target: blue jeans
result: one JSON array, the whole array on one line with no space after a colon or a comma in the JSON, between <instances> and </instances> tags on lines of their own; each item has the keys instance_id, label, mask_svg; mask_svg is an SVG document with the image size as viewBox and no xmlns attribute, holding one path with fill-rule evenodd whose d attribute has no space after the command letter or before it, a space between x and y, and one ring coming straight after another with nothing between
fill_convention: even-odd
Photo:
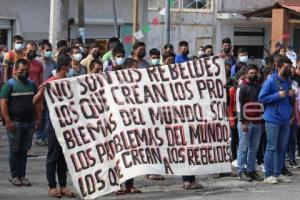
<instances>
[{"instance_id":1,"label":"blue jeans","mask_svg":"<svg viewBox=\"0 0 300 200\"><path fill-rule=\"evenodd\" d=\"M276 177L280 175L282 170L285 165L285 156L287 148L288 140L289 140L290 124L288 123L281 125L268 122L265 123L265 124L267 136L267 144L264 161L265 169L265 177L268 177L273 175Z\"/></svg>"},{"instance_id":2,"label":"blue jeans","mask_svg":"<svg viewBox=\"0 0 300 200\"><path fill-rule=\"evenodd\" d=\"M296 159L295 152L296 148L297 134L298 128L296 120L292 125L291 123L290 131L289 140L287 150L288 157L290 160L291 161L295 161Z\"/></svg>"},{"instance_id":3,"label":"blue jeans","mask_svg":"<svg viewBox=\"0 0 300 200\"><path fill-rule=\"evenodd\" d=\"M255 171L256 157L257 151L259 146L261 135L261 124L257 124L249 123L248 126L248 133L243 132L242 125L239 121L238 125L239 135L239 143L237 159L238 163L238 167L239 173L244 172L251 172ZM247 169L246 167L247 164Z\"/></svg>"},{"instance_id":4,"label":"blue jeans","mask_svg":"<svg viewBox=\"0 0 300 200\"><path fill-rule=\"evenodd\" d=\"M46 140L48 136L47 135L45 130L46 122L47 122L49 117L47 105L45 103L42 115L42 119L41 124L36 133L36 138L39 139Z\"/></svg>"},{"instance_id":5,"label":"blue jeans","mask_svg":"<svg viewBox=\"0 0 300 200\"><path fill-rule=\"evenodd\" d=\"M9 163L11 176L12 178L19 177L25 177L26 173L27 157L27 151L31 148L33 135L34 126L34 122L22 122L14 121L13 124L14 122L16 128L16 132L11 132L8 128L7 131L9 146Z\"/></svg>"}]
</instances>

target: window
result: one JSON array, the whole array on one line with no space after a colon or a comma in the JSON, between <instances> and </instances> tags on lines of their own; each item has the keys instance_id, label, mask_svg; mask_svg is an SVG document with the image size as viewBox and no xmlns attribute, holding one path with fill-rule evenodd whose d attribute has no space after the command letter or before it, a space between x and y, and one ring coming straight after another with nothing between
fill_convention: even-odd
<instances>
[{"instance_id":1,"label":"window","mask_svg":"<svg viewBox=\"0 0 300 200\"><path fill-rule=\"evenodd\" d=\"M212 1L214 0L170 0L171 5L171 9L174 11L189 11L196 12L207 11L211 11L212 7ZM148 3L148 9L151 10L159 10L165 7L164 4L164 0L149 0Z\"/></svg>"},{"instance_id":2,"label":"window","mask_svg":"<svg viewBox=\"0 0 300 200\"><path fill-rule=\"evenodd\" d=\"M213 0L182 0L182 9L185 10L198 10L196 11L203 10L207 10L211 9L211 1Z\"/></svg>"}]
</instances>

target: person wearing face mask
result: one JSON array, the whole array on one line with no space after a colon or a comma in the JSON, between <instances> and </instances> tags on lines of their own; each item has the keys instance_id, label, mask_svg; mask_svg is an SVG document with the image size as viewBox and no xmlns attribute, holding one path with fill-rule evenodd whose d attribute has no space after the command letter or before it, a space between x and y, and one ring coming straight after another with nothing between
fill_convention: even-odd
<instances>
[{"instance_id":1,"label":"person wearing face mask","mask_svg":"<svg viewBox=\"0 0 300 200\"><path fill-rule=\"evenodd\" d=\"M72 67L67 75L67 77L74 77L87 74L87 68L81 64L80 63L81 59L82 61L82 57L83 57L79 47L73 46L71 49L71 55L72 53L71 59L72 57L71 67Z\"/></svg>"},{"instance_id":2,"label":"person wearing face mask","mask_svg":"<svg viewBox=\"0 0 300 200\"><path fill-rule=\"evenodd\" d=\"M205 48L202 46L201 45L198 49L198 57L201 58L205 56Z\"/></svg>"},{"instance_id":3,"label":"person wearing face mask","mask_svg":"<svg viewBox=\"0 0 300 200\"><path fill-rule=\"evenodd\" d=\"M101 61L100 52L100 45L97 43L96 42L92 43L89 47L90 51L89 49L89 55L85 58L82 60L81 60L80 64L84 66L89 70L89 67L92 60L100 60L98 61L103 62Z\"/></svg>"},{"instance_id":4,"label":"person wearing face mask","mask_svg":"<svg viewBox=\"0 0 300 200\"><path fill-rule=\"evenodd\" d=\"M231 39L229 38L224 38L222 41L222 48L221 55L225 58L225 62L229 63L232 66L236 64L236 61L233 55L232 56L232 52Z\"/></svg>"},{"instance_id":5,"label":"person wearing face mask","mask_svg":"<svg viewBox=\"0 0 300 200\"><path fill-rule=\"evenodd\" d=\"M23 43L24 41L23 37L19 35L15 35L13 38L14 45L14 49L6 54L3 60L3 81L5 82L12 77L13 69L13 67L17 60L24 57L23 47L24 47Z\"/></svg>"},{"instance_id":6,"label":"person wearing face mask","mask_svg":"<svg viewBox=\"0 0 300 200\"><path fill-rule=\"evenodd\" d=\"M277 73L273 73L264 83L261 90L258 98L259 102L264 104L265 108L264 115L265 124L267 136L267 145L264 159L265 171L265 182L271 184L275 184L279 182L291 182L287 177L283 175L283 171L285 167L285 156L289 137L290 127L290 119L292 115L292 106L291 101L294 97L293 89L292 91L291 87L291 83L289 78L291 73L290 70L292 64L291 60L286 57L283 57L278 60L277 67Z\"/></svg>"},{"instance_id":7,"label":"person wearing face mask","mask_svg":"<svg viewBox=\"0 0 300 200\"><path fill-rule=\"evenodd\" d=\"M139 68L148 68L150 66L149 62L147 62L144 58L146 55L146 47L145 43L141 42L136 42L133 46L132 58L138 61L139 65Z\"/></svg>"},{"instance_id":8,"label":"person wearing face mask","mask_svg":"<svg viewBox=\"0 0 300 200\"><path fill-rule=\"evenodd\" d=\"M40 44L41 50L41 56L37 58L37 61L41 63L43 67L43 81L47 81L52 74L52 71L56 69L56 62L53 60L52 55L52 44L47 41L43 41L41 45ZM35 142L34 143L40 146L47 146L48 143L45 128L45 124L47 119L48 113L47 106L45 105L43 106L42 115L42 120L40 125L36 133L35 132L36 138Z\"/></svg>"},{"instance_id":9,"label":"person wearing face mask","mask_svg":"<svg viewBox=\"0 0 300 200\"><path fill-rule=\"evenodd\" d=\"M36 60L37 55L36 53L37 49L37 45L36 44L32 42L28 42L25 47L24 52L24 58L28 60L30 64L30 68L29 79L31 79L38 87L43 81L43 67L41 63Z\"/></svg>"},{"instance_id":10,"label":"person wearing face mask","mask_svg":"<svg viewBox=\"0 0 300 200\"><path fill-rule=\"evenodd\" d=\"M9 180L13 186L31 186L30 181L26 177L27 151L31 148L34 129L38 125L40 120L37 112L39 107L33 104L33 100L34 96L37 92L37 87L32 81L28 79L30 65L28 61L24 59L19 59L15 65L15 76L7 81L3 86L0 93L1 103L1 113L4 119L7 130L9 145L9 164L11 176Z\"/></svg>"},{"instance_id":11,"label":"person wearing face mask","mask_svg":"<svg viewBox=\"0 0 300 200\"><path fill-rule=\"evenodd\" d=\"M259 145L261 136L262 120L263 105L260 103L258 103L258 96L260 91L260 87L258 83L258 77L259 73L258 69L256 65L248 65L246 69L246 80L240 85L239 100L240 110L238 126L239 138L239 144L237 157L238 169L239 174L238 175L239 179L243 181L263 181L263 178L255 171L256 157L257 152Z\"/></svg>"},{"instance_id":12,"label":"person wearing face mask","mask_svg":"<svg viewBox=\"0 0 300 200\"><path fill-rule=\"evenodd\" d=\"M184 41L180 41L178 45L179 47L179 53L180 54L176 55L175 59L175 63L182 63L186 62L190 60L188 57L189 51L189 47L188 42Z\"/></svg>"},{"instance_id":13,"label":"person wearing face mask","mask_svg":"<svg viewBox=\"0 0 300 200\"><path fill-rule=\"evenodd\" d=\"M52 72L55 68L56 70L56 63L53 58L52 44L47 41L43 43L42 43L40 47L41 47L41 56L36 59L36 60L42 64L43 68L43 81L46 81L52 74Z\"/></svg>"},{"instance_id":14,"label":"person wearing face mask","mask_svg":"<svg viewBox=\"0 0 300 200\"><path fill-rule=\"evenodd\" d=\"M159 66L161 65L160 58L160 51L158 49L154 48L150 50L149 53L151 61L150 62L151 66L156 67L154 66Z\"/></svg>"},{"instance_id":15,"label":"person wearing face mask","mask_svg":"<svg viewBox=\"0 0 300 200\"><path fill-rule=\"evenodd\" d=\"M237 52L238 58L237 64L234 64L231 68L231 77L234 77L237 72L239 69L237 67L239 63L242 63L246 65L248 61L248 54L246 49L244 48L239 48Z\"/></svg>"},{"instance_id":16,"label":"person wearing face mask","mask_svg":"<svg viewBox=\"0 0 300 200\"><path fill-rule=\"evenodd\" d=\"M113 37L111 38L110 38L107 45L107 49L109 49L109 51L104 54L102 58L102 61L105 62L111 60L112 60L113 55L111 54L113 54L113 50L118 47L124 48L123 45L118 38L114 37Z\"/></svg>"},{"instance_id":17,"label":"person wearing face mask","mask_svg":"<svg viewBox=\"0 0 300 200\"><path fill-rule=\"evenodd\" d=\"M48 194L50 197L57 198L66 197L73 198L77 195L68 188L67 187L67 170L68 172L67 166L63 152L62 148L59 143L55 134L55 132L49 115L47 118L45 131L47 131L48 139L48 150L46 160L46 176L48 184ZM60 79L67 78L67 74L71 67L71 58L66 55L62 55L57 58L57 65L56 72L55 76L51 77L40 86L38 93L34 96L33 103L39 107L44 104L45 99L44 98L44 94L47 83ZM59 188L57 186L56 177L58 178Z\"/></svg>"},{"instance_id":18,"label":"person wearing face mask","mask_svg":"<svg viewBox=\"0 0 300 200\"><path fill-rule=\"evenodd\" d=\"M104 71L113 71L122 69L124 64L125 58L125 50L121 47L116 47L112 52L112 59L110 59L104 63Z\"/></svg>"}]
</instances>

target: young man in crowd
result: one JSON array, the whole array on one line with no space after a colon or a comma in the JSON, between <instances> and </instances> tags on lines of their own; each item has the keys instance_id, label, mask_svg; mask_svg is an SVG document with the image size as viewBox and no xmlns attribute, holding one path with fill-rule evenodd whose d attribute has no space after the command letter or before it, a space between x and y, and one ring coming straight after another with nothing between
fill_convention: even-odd
<instances>
[{"instance_id":1,"label":"young man in crowd","mask_svg":"<svg viewBox=\"0 0 300 200\"><path fill-rule=\"evenodd\" d=\"M176 55L175 59L175 63L183 63L189 61L188 55L189 53L189 46L187 42L185 41L180 41L178 45L179 47L179 51L178 55Z\"/></svg>"},{"instance_id":2,"label":"young man in crowd","mask_svg":"<svg viewBox=\"0 0 300 200\"><path fill-rule=\"evenodd\" d=\"M237 62L237 63L232 66L231 69L231 77L234 77L238 70L239 72L240 68L238 68L242 65L247 65L248 59L248 54L246 49L244 48L239 48L237 52L238 57Z\"/></svg>"},{"instance_id":3,"label":"young man in crowd","mask_svg":"<svg viewBox=\"0 0 300 200\"><path fill-rule=\"evenodd\" d=\"M105 62L111 60L113 57L113 50L117 47L125 48L123 46L123 45L118 38L114 37L113 37L111 38L110 38L107 45L107 49L109 49L109 51L104 54L102 58L102 61Z\"/></svg>"},{"instance_id":4,"label":"young man in crowd","mask_svg":"<svg viewBox=\"0 0 300 200\"><path fill-rule=\"evenodd\" d=\"M232 50L231 39L229 38L224 38L222 41L222 49L221 53L224 58L225 58L225 62L229 63L232 66L236 64L236 61L233 55L232 54Z\"/></svg>"},{"instance_id":5,"label":"young man in crowd","mask_svg":"<svg viewBox=\"0 0 300 200\"><path fill-rule=\"evenodd\" d=\"M239 144L237 157L238 163L239 179L245 181L249 181L253 180L258 181L263 181L263 178L255 172L256 156L261 136L263 105L258 102L258 96L260 91L260 87L258 83L258 77L259 73L258 69L256 65L249 65L246 70L246 79L240 86L239 100L240 106L240 111L238 127L239 133Z\"/></svg>"},{"instance_id":6,"label":"young man in crowd","mask_svg":"<svg viewBox=\"0 0 300 200\"><path fill-rule=\"evenodd\" d=\"M104 71L112 71L122 69L124 64L125 58L125 50L121 47L117 47L112 50L112 59L110 59L104 63Z\"/></svg>"},{"instance_id":7,"label":"young man in crowd","mask_svg":"<svg viewBox=\"0 0 300 200\"><path fill-rule=\"evenodd\" d=\"M87 74L87 68L81 64L80 65L80 60L81 62L83 56L82 55L81 51L79 47L73 46L71 49L72 56L71 57L72 60L71 65L72 68L70 69L68 75L67 73L67 77L74 77Z\"/></svg>"},{"instance_id":8,"label":"young man in crowd","mask_svg":"<svg viewBox=\"0 0 300 200\"><path fill-rule=\"evenodd\" d=\"M66 40L59 40L56 45L56 49L57 51L54 57L54 60L57 61L58 56L62 55L60 54L64 54L66 53L65 50L68 46L68 44Z\"/></svg>"},{"instance_id":9,"label":"young man in crowd","mask_svg":"<svg viewBox=\"0 0 300 200\"><path fill-rule=\"evenodd\" d=\"M292 110L291 101L294 96L289 79L291 72L290 67L291 69L292 62L287 57L283 57L278 60L277 67L277 73L273 73L264 83L259 96L259 102L263 103L265 107L264 117L267 137L267 145L264 159L265 169L265 182L271 184L275 184L279 182L291 182L288 178L282 175L282 171L285 165L285 155L287 147L289 137L290 125L290 119L292 114Z\"/></svg>"},{"instance_id":10,"label":"young man in crowd","mask_svg":"<svg viewBox=\"0 0 300 200\"><path fill-rule=\"evenodd\" d=\"M67 175L67 166L62 149L57 140L54 129L49 117L46 123L46 129L48 136L48 151L46 161L46 175L48 183L49 188L48 193L50 197L58 198L65 197L75 197L75 194L71 190L66 187L67 183L66 181ZM44 101L44 93L46 85L50 82L59 79L66 78L69 71L71 67L71 58L67 56L58 57L57 64L56 75L50 78L45 82L41 86L38 92L35 96L33 100L34 104L40 106ZM58 190L56 179L56 173L57 175L60 188Z\"/></svg>"},{"instance_id":11,"label":"young man in crowd","mask_svg":"<svg viewBox=\"0 0 300 200\"><path fill-rule=\"evenodd\" d=\"M100 54L100 45L97 43L96 42L92 43L89 47L90 51L89 49L89 54L85 59L81 60L80 64L84 66L88 69L92 60L97 60L101 61Z\"/></svg>"},{"instance_id":12,"label":"young man in crowd","mask_svg":"<svg viewBox=\"0 0 300 200\"><path fill-rule=\"evenodd\" d=\"M214 55L213 49L213 46L211 45L207 45L204 47L205 53L205 54L208 58L209 57Z\"/></svg>"},{"instance_id":13,"label":"young man in crowd","mask_svg":"<svg viewBox=\"0 0 300 200\"><path fill-rule=\"evenodd\" d=\"M138 61L139 65L139 68L147 68L151 65L143 58L146 56L146 47L145 43L141 42L136 42L133 46L132 58Z\"/></svg>"},{"instance_id":14,"label":"young man in crowd","mask_svg":"<svg viewBox=\"0 0 300 200\"><path fill-rule=\"evenodd\" d=\"M175 64L175 59L176 55L175 54L170 52L167 52L162 55L162 59L163 65L168 65Z\"/></svg>"},{"instance_id":15,"label":"young man in crowd","mask_svg":"<svg viewBox=\"0 0 300 200\"><path fill-rule=\"evenodd\" d=\"M41 56L36 60L43 65L43 81L46 81L51 75L52 77L52 71L56 69L56 62L53 60L52 55L53 54L52 47L51 43L47 42L43 42L41 45ZM40 126L36 133L36 137L35 144L39 145L40 146L46 146L47 144L47 136L45 133L45 126L47 114L48 110L43 105L42 120Z\"/></svg>"},{"instance_id":16,"label":"young man in crowd","mask_svg":"<svg viewBox=\"0 0 300 200\"><path fill-rule=\"evenodd\" d=\"M89 70L89 74L98 74L103 72L103 66L102 62L101 62L98 60L94 60L90 63Z\"/></svg>"},{"instance_id":17,"label":"young man in crowd","mask_svg":"<svg viewBox=\"0 0 300 200\"><path fill-rule=\"evenodd\" d=\"M126 69L130 68L133 69L137 69L139 68L139 64L136 60L131 58L126 58L128 59L125 59L123 68Z\"/></svg>"},{"instance_id":18,"label":"young man in crowd","mask_svg":"<svg viewBox=\"0 0 300 200\"><path fill-rule=\"evenodd\" d=\"M9 164L11 176L10 180L13 185L18 186L31 186L30 181L26 177L27 153L31 147L35 125L39 124L39 115L35 115L34 113L38 113L38 107L33 105L33 100L34 96L37 92L37 87L32 81L28 79L30 69L30 65L28 61L24 59L19 59L15 65L15 76L7 81L3 86L0 93L1 103L1 113L4 119L7 130L9 145Z\"/></svg>"},{"instance_id":19,"label":"young man in crowd","mask_svg":"<svg viewBox=\"0 0 300 200\"><path fill-rule=\"evenodd\" d=\"M24 57L24 53L23 51L24 45L24 41L23 37L19 35L15 35L13 38L14 45L14 49L13 50L8 52L4 58L3 61L3 81L5 82L12 77L13 69L13 67L17 60Z\"/></svg>"},{"instance_id":20,"label":"young man in crowd","mask_svg":"<svg viewBox=\"0 0 300 200\"><path fill-rule=\"evenodd\" d=\"M154 48L149 51L150 59L150 65L154 67L156 66L160 66L161 65L160 58L160 51L158 49Z\"/></svg>"}]
</instances>

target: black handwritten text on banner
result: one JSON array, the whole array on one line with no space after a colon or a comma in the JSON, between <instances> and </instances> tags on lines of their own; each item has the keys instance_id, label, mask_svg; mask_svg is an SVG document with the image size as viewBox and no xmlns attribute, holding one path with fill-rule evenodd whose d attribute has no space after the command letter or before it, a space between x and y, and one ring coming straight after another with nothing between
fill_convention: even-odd
<instances>
[{"instance_id":1,"label":"black handwritten text on banner","mask_svg":"<svg viewBox=\"0 0 300 200\"><path fill-rule=\"evenodd\" d=\"M119 185L126 180L140 175L151 174L186 175L196 175L225 172L230 171L229 138L229 128L226 115L225 70L223 59L216 56L186 63L145 69L133 69L104 73L97 75L89 75L68 79L63 79L51 82L47 87L45 94L50 113L51 120L59 142L62 147L74 185L83 199L92 199L119 189Z\"/></svg>"}]
</instances>

